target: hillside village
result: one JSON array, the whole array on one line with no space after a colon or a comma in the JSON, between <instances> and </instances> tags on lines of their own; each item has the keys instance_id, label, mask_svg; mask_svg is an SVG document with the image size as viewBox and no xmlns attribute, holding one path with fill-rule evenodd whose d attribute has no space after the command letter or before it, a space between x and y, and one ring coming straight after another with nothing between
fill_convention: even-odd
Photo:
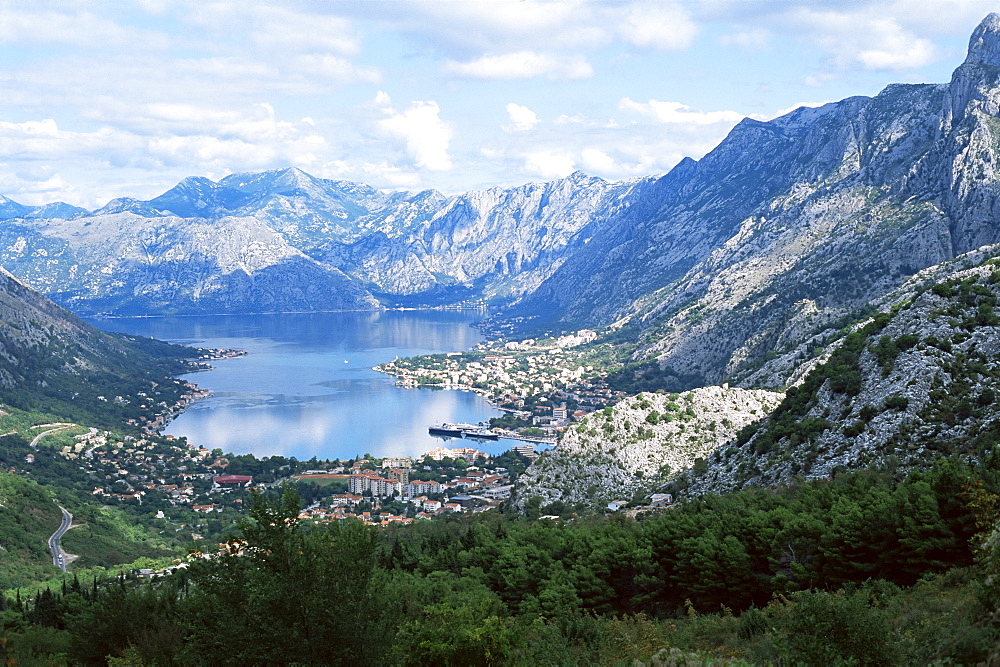
<instances>
[{"instance_id":1,"label":"hillside village","mask_svg":"<svg viewBox=\"0 0 1000 667\"><path fill-rule=\"evenodd\" d=\"M188 444L186 440L152 434L139 438L90 428L56 450L34 448L18 466L12 466L8 472L31 473L39 456L49 452L75 465L93 484L92 497L106 504L131 504L164 510L181 506L204 514L242 510L249 490L279 489L283 484L315 485L319 490L307 495L316 498L303 513L303 517L320 521L353 518L369 523L408 522L448 513L488 511L510 497L513 481L536 455L530 443L495 457L471 448L436 448L416 457L376 459L369 457L343 461L309 461L271 457L272 468L261 474L246 465L245 457L225 457L222 452ZM390 507L396 511L378 511Z\"/></svg>"}]
</instances>

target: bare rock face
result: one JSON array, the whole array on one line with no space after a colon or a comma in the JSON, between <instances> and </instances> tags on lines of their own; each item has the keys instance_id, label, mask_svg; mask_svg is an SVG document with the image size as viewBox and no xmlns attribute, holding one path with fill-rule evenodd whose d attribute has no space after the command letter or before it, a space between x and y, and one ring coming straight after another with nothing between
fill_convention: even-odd
<instances>
[{"instance_id":1,"label":"bare rock face","mask_svg":"<svg viewBox=\"0 0 1000 667\"><path fill-rule=\"evenodd\" d=\"M295 249L267 225L253 218L224 218L218 221L188 220L170 216L151 217L124 211L64 220L59 219L7 221L4 229L5 263L19 272L22 278L76 312L121 314L253 312L378 308L378 302L335 268L324 266Z\"/></svg>"},{"instance_id":2,"label":"bare rock face","mask_svg":"<svg viewBox=\"0 0 1000 667\"><path fill-rule=\"evenodd\" d=\"M974 31L970 39L966 64L985 65L995 66L1000 65L1000 14L994 12L989 14Z\"/></svg>"}]
</instances>

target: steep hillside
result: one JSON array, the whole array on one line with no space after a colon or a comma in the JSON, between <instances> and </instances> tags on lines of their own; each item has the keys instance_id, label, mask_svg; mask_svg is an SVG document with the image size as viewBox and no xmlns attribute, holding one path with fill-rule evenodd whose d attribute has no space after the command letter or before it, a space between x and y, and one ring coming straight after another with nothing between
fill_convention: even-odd
<instances>
[{"instance_id":1,"label":"steep hillside","mask_svg":"<svg viewBox=\"0 0 1000 667\"><path fill-rule=\"evenodd\" d=\"M61 514L51 494L40 485L0 470L0 590L24 585L30 580L43 578L56 572L47 544L48 539L59 525Z\"/></svg>"},{"instance_id":2,"label":"steep hillside","mask_svg":"<svg viewBox=\"0 0 1000 667\"><path fill-rule=\"evenodd\" d=\"M519 479L513 505L522 511L528 499L538 495L544 505L556 501L596 508L613 499L631 499L633 494L667 490L691 495L784 484L797 477L827 479L842 471L876 468L896 473L931 467L936 459L950 456L980 461L1000 445L1000 245L993 244L923 271L871 305L873 314L832 334L819 334L798 349L766 361L752 376L788 386L784 393L709 386L682 394L644 393L591 416L565 433L556 449L541 456Z\"/></svg>"},{"instance_id":3,"label":"steep hillside","mask_svg":"<svg viewBox=\"0 0 1000 667\"><path fill-rule=\"evenodd\" d=\"M132 562L141 557L159 557L176 553L156 531L134 526L134 518L117 508L98 505L58 485L37 483L31 479L0 470L0 592L58 576L60 570L53 564L47 541L61 523L60 505L65 506L73 515L73 527L60 541L66 552L74 555L72 570L97 566L102 568ZM0 459L17 447L9 442L14 436L0 437Z\"/></svg>"},{"instance_id":4,"label":"steep hillside","mask_svg":"<svg viewBox=\"0 0 1000 667\"><path fill-rule=\"evenodd\" d=\"M138 402L114 401L115 396L132 397L142 391L150 392L156 386L163 399L173 401L182 391L177 381L168 376L188 369L182 360L194 355L192 349L157 341L107 334L96 329L23 284L4 270L0 268L0 403L25 409L62 415L70 419L85 419L95 424L119 424L128 416L137 418L144 413Z\"/></svg>"},{"instance_id":5,"label":"steep hillside","mask_svg":"<svg viewBox=\"0 0 1000 667\"><path fill-rule=\"evenodd\" d=\"M555 304L547 323L602 323L626 319L643 340L635 359L651 358L681 374L700 378L700 383L717 383L745 374L762 355L791 348L906 280L913 273L1000 238L996 207L998 187L996 165L1000 163L1000 89L996 75L1000 62L1000 15L990 15L973 34L967 59L944 85L891 85L874 98L855 97L814 109L800 109L768 123L746 119L713 151L699 162L685 161L659 182L666 203L654 215L633 225L608 225L510 314L531 317L546 312L545 304Z\"/></svg>"},{"instance_id":6,"label":"steep hillside","mask_svg":"<svg viewBox=\"0 0 1000 667\"><path fill-rule=\"evenodd\" d=\"M890 313L876 315L831 347L822 361L796 386L791 387L781 405L765 420L743 430L732 446L713 455L706 470L693 474L690 492L721 491L748 485L769 485L785 481L795 475L825 478L840 470L879 466L902 469L925 467L938 456L955 455L978 458L995 449L1000 440L1000 316L996 308L1000 294L1000 259L989 259L976 267L956 270L938 282L919 276L896 295L900 300Z\"/></svg>"},{"instance_id":7,"label":"steep hillside","mask_svg":"<svg viewBox=\"0 0 1000 667\"><path fill-rule=\"evenodd\" d=\"M704 459L730 440L745 426L761 419L777 406L783 397L780 393L724 387L705 387L681 394L647 393L637 395L589 416L566 432L555 449L545 452L518 479L513 505L521 511L532 497L540 497L542 507L556 501L588 507L599 507L614 499L631 499L634 494L651 492L687 468L704 465Z\"/></svg>"}]
</instances>

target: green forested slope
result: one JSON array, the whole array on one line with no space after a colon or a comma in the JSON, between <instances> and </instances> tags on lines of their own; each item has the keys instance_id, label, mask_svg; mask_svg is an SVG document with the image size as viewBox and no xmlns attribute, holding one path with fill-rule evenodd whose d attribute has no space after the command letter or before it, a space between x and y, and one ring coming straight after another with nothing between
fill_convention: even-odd
<instances>
[{"instance_id":1,"label":"green forested slope","mask_svg":"<svg viewBox=\"0 0 1000 667\"><path fill-rule=\"evenodd\" d=\"M59 525L61 513L56 504L51 491L33 482L5 472L0 472L0 590L52 576L57 570L52 564L51 554L47 546L47 540Z\"/></svg>"},{"instance_id":2,"label":"green forested slope","mask_svg":"<svg viewBox=\"0 0 1000 667\"><path fill-rule=\"evenodd\" d=\"M258 500L227 551L164 580L102 587L94 599L55 595L6 613L6 629L11 655L42 657L37 638L45 637L74 661L100 661L106 656L122 656L143 664L235 664L293 662L335 664L618 664L673 648L692 659L821 664L910 664L944 660L965 664L995 659L1000 639L996 550L979 548L986 530L997 523L1000 459L996 454L974 469L949 461L900 482L873 472L853 473L774 491L744 491L688 503L636 522L619 516L562 522L510 518L500 514L420 523L381 532L352 522L313 526L299 524L297 499L290 492L269 502Z\"/></svg>"}]
</instances>

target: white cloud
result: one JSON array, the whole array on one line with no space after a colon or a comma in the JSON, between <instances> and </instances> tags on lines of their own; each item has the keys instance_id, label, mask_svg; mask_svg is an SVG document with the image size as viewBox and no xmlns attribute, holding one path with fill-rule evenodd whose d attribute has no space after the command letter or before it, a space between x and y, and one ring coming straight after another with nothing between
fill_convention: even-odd
<instances>
[{"instance_id":1,"label":"white cloud","mask_svg":"<svg viewBox=\"0 0 1000 667\"><path fill-rule=\"evenodd\" d=\"M785 19L790 26L803 30L815 40L817 45L827 52L831 60L839 70L859 66L869 70L897 70L918 68L935 61L940 55L937 49L929 39L923 38L902 27L896 18L880 14L877 9L866 7L859 11L814 10L806 7L799 7L789 13Z\"/></svg>"},{"instance_id":2,"label":"white cloud","mask_svg":"<svg viewBox=\"0 0 1000 667\"><path fill-rule=\"evenodd\" d=\"M626 42L639 46L664 50L679 50L688 48L693 42L699 30L686 11L681 5L674 3L635 3L626 13L619 28L619 33Z\"/></svg>"},{"instance_id":3,"label":"white cloud","mask_svg":"<svg viewBox=\"0 0 1000 667\"><path fill-rule=\"evenodd\" d=\"M655 118L661 122L675 124L708 125L719 123L735 124L745 116L735 111L721 111L701 112L694 110L689 106L679 102L651 100L646 103L637 103L626 97L619 104L620 109L637 113Z\"/></svg>"},{"instance_id":4,"label":"white cloud","mask_svg":"<svg viewBox=\"0 0 1000 667\"><path fill-rule=\"evenodd\" d=\"M443 2L439 0L412 0L408 2L367 2L354 5L352 14L359 19L376 20L403 34L407 34L436 53L462 60L474 54L505 52L536 48L581 50L609 42L607 26L598 4L584 0L471 0Z\"/></svg>"},{"instance_id":5,"label":"white cloud","mask_svg":"<svg viewBox=\"0 0 1000 667\"><path fill-rule=\"evenodd\" d=\"M323 53L336 53L342 55L357 55L361 49L361 42L350 21L341 17L314 12L303 13L275 4L251 6L249 10L254 23L251 38L257 46L268 49L289 49L297 52L304 51ZM230 8L235 12L246 12L247 8L233 3Z\"/></svg>"},{"instance_id":6,"label":"white cloud","mask_svg":"<svg viewBox=\"0 0 1000 667\"><path fill-rule=\"evenodd\" d=\"M619 167L611 156L601 150L593 148L586 148L581 153L581 159L583 167L588 173L593 173L602 174L620 171Z\"/></svg>"},{"instance_id":7,"label":"white cloud","mask_svg":"<svg viewBox=\"0 0 1000 667\"><path fill-rule=\"evenodd\" d=\"M575 162L571 153L544 150L525 154L523 168L525 172L547 179L554 179L566 177L575 170Z\"/></svg>"},{"instance_id":8,"label":"white cloud","mask_svg":"<svg viewBox=\"0 0 1000 667\"><path fill-rule=\"evenodd\" d=\"M860 48L855 57L866 69L912 69L931 63L937 58L937 50L930 40L915 37L912 33L902 30L892 19L884 19L870 24L870 28L877 36L873 44L878 44L878 48Z\"/></svg>"},{"instance_id":9,"label":"white cloud","mask_svg":"<svg viewBox=\"0 0 1000 667\"><path fill-rule=\"evenodd\" d=\"M562 56L532 51L520 51L499 55L484 56L472 61L463 63L451 61L444 65L447 71L465 77L497 80L526 79L543 76L553 80L561 80L584 79L593 76L594 70L583 56L577 55Z\"/></svg>"},{"instance_id":10,"label":"white cloud","mask_svg":"<svg viewBox=\"0 0 1000 667\"><path fill-rule=\"evenodd\" d=\"M533 129L540 121L534 111L527 107L513 103L507 103L506 110L511 122L510 128L516 131L525 131Z\"/></svg>"},{"instance_id":11,"label":"white cloud","mask_svg":"<svg viewBox=\"0 0 1000 667\"><path fill-rule=\"evenodd\" d=\"M417 166L433 171L445 171L452 168L452 161L448 151L452 133L451 127L439 117L440 109L435 101L414 101L404 112L398 112L389 106L389 97L380 91L375 101L389 117L377 121L377 127L384 135L403 143L407 152Z\"/></svg>"},{"instance_id":12,"label":"white cloud","mask_svg":"<svg viewBox=\"0 0 1000 667\"><path fill-rule=\"evenodd\" d=\"M305 77L314 81L318 79L336 83L362 82L378 83L383 79L378 67L358 67L348 59L327 54L303 54L295 57L289 61L296 76Z\"/></svg>"},{"instance_id":13,"label":"white cloud","mask_svg":"<svg viewBox=\"0 0 1000 667\"><path fill-rule=\"evenodd\" d=\"M119 24L100 15L77 8L60 11L56 10L36 11L25 2L25 7L14 8L6 3L0 6L0 43L60 44L92 50L103 50L109 43L132 49L145 50L163 48L169 44L169 39L162 33Z\"/></svg>"},{"instance_id":14,"label":"white cloud","mask_svg":"<svg viewBox=\"0 0 1000 667\"><path fill-rule=\"evenodd\" d=\"M80 194L62 176L46 165L13 165L9 163L0 163L0 192L10 193L15 200L24 205L43 205L59 199L70 203L79 199Z\"/></svg>"},{"instance_id":15,"label":"white cloud","mask_svg":"<svg viewBox=\"0 0 1000 667\"><path fill-rule=\"evenodd\" d=\"M20 122L0 121L0 153L10 160L18 160L17 183L9 184L7 191L37 193L38 169L28 169L32 165L44 165L56 175L45 177L47 193L69 178L92 179L96 173L132 170L175 173L180 176L222 174L238 171L272 168L291 164L307 168L318 163L329 149L324 138L310 125L279 120L269 105L259 104L240 112L205 109L185 104L150 104L143 107L147 122L130 128L125 124L103 126L87 131L72 131L61 128L55 120L47 119ZM47 200L60 199L87 206L97 204L93 199L84 201L79 194L65 188Z\"/></svg>"}]
</instances>

